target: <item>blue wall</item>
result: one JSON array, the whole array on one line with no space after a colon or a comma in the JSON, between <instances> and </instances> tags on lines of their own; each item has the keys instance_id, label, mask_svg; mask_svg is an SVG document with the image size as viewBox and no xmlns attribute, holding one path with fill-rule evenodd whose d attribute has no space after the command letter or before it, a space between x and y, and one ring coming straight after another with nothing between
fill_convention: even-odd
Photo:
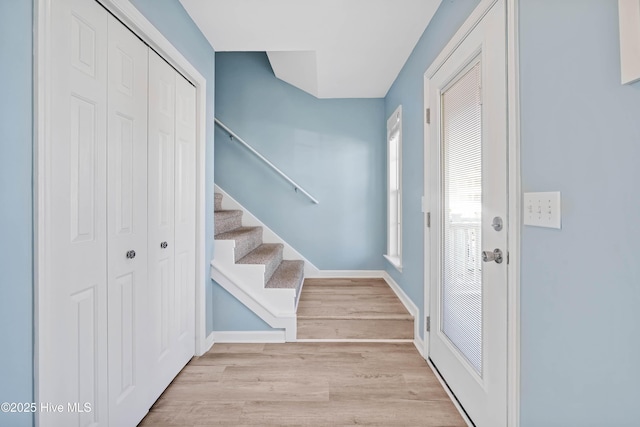
<instances>
[{"instance_id":1,"label":"blue wall","mask_svg":"<svg viewBox=\"0 0 640 427\"><path fill-rule=\"evenodd\" d=\"M538 0L520 2L520 17L522 191L562 191L562 231L524 226L522 238L521 326L521 427L609 426L624 427L640 425L636 409L640 396L640 264L638 257L640 197L637 192L640 178L640 84L621 86L620 79L617 2L597 0Z\"/></svg>"},{"instance_id":2,"label":"blue wall","mask_svg":"<svg viewBox=\"0 0 640 427\"><path fill-rule=\"evenodd\" d=\"M32 133L32 2L23 0L1 0L0 5L0 240L0 402L32 402L33 395L33 290L32 173L33 140ZM9 425L16 427L32 425L32 416L28 414L5 414L0 412L0 425Z\"/></svg>"},{"instance_id":3,"label":"blue wall","mask_svg":"<svg viewBox=\"0 0 640 427\"><path fill-rule=\"evenodd\" d=\"M424 194L424 122L424 73L479 2L479 0L444 0L437 11L385 98L385 118L390 116L400 104L403 109L402 161L403 205L403 272L401 273L388 263L384 266L387 271L419 308L420 334L424 337L424 251L423 214L421 210L421 199Z\"/></svg>"},{"instance_id":4,"label":"blue wall","mask_svg":"<svg viewBox=\"0 0 640 427\"><path fill-rule=\"evenodd\" d=\"M315 206L304 195L294 193L290 186L245 150L230 141L223 131L216 130L216 183L272 228L320 269L381 269L385 247L385 130L383 103L382 99L318 99L276 78L264 53L218 53L216 67L216 115L223 122L317 198L321 203Z\"/></svg>"},{"instance_id":5,"label":"blue wall","mask_svg":"<svg viewBox=\"0 0 640 427\"><path fill-rule=\"evenodd\" d=\"M386 247L385 215L386 153L384 108L382 99L318 99L276 78L264 53L218 53L216 60L216 114L218 118L319 200L320 204L312 204L304 195L295 193L290 185L236 143L231 142L223 130L216 129L215 182L258 217L321 270L380 270L384 267L382 255ZM233 298L219 287L216 292L216 309L226 307L215 315L215 329L220 330L255 330L261 322L243 307L229 308Z\"/></svg>"},{"instance_id":6,"label":"blue wall","mask_svg":"<svg viewBox=\"0 0 640 427\"><path fill-rule=\"evenodd\" d=\"M145 16L182 54L204 77L207 81L206 106L207 111L206 120L206 140L205 201L206 207L205 212L206 232L205 249L206 253L205 260L213 259L213 227L214 143L214 122L215 54L213 49L197 27L193 22L178 0L130 0ZM207 334L213 330L213 311L214 306L212 289L214 284L207 278L206 284ZM206 261L203 274L209 277L210 267L208 261Z\"/></svg>"}]
</instances>

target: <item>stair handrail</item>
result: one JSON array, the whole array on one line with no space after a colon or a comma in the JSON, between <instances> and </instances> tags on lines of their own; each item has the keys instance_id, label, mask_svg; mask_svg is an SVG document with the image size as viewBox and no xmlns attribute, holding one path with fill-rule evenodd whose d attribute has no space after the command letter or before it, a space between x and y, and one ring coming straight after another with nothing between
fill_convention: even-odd
<instances>
[{"instance_id":1,"label":"stair handrail","mask_svg":"<svg viewBox=\"0 0 640 427\"><path fill-rule=\"evenodd\" d=\"M269 166L278 174L288 182L294 187L294 191L298 192L298 190L306 196L315 204L319 204L319 201L312 196L292 179L286 174L246 142L228 127L217 118L214 118L216 124L219 126L229 134L232 140L234 139L238 141L256 156Z\"/></svg>"}]
</instances>

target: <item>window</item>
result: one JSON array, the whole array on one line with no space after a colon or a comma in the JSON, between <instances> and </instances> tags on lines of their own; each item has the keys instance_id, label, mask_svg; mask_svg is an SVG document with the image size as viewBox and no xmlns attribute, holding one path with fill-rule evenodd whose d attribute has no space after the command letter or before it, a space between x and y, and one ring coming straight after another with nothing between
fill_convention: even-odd
<instances>
[{"instance_id":1,"label":"window","mask_svg":"<svg viewBox=\"0 0 640 427\"><path fill-rule=\"evenodd\" d=\"M401 272L402 270L402 185L401 180L402 164L401 160L402 132L402 106L399 106L387 121L387 140L388 144L387 161L387 253L384 257Z\"/></svg>"}]
</instances>

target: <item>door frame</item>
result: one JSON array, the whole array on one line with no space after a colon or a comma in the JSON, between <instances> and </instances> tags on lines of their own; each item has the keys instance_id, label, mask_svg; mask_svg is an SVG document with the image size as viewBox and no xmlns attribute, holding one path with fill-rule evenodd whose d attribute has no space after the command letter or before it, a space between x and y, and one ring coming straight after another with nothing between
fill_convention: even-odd
<instances>
[{"instance_id":1,"label":"door frame","mask_svg":"<svg viewBox=\"0 0 640 427\"><path fill-rule=\"evenodd\" d=\"M520 397L520 257L521 223L520 122L518 27L518 0L482 0L424 73L424 83L423 104L425 111L429 106L429 80L439 69L497 1L505 1L506 11L506 29L507 98L508 204L508 227L507 304L507 426L512 427L519 427ZM433 204L430 198L430 176L431 146L429 125L425 119L423 132L424 142L424 198L426 207L424 218L424 272L424 307L425 317L430 315L430 281L431 275L430 222L430 213L433 209ZM429 332L424 330L424 356L428 359L429 351Z\"/></svg>"},{"instance_id":2,"label":"door frame","mask_svg":"<svg viewBox=\"0 0 640 427\"><path fill-rule=\"evenodd\" d=\"M34 218L34 373L35 401L40 401L40 386L48 380L42 370L43 358L40 353L46 328L44 314L50 311L47 284L50 255L52 249L48 231L51 227L49 209L50 191L48 184L51 171L51 148L49 144L51 128L51 98L53 83L52 79L51 12L52 0L37 0L34 5L34 135ZM194 355L203 355L213 345L213 334L206 335L206 291L207 275L205 255L206 227L206 116L206 79L162 34L129 0L87 0L98 2L175 68L180 73L196 87L196 191L195 304L195 332Z\"/></svg>"}]
</instances>

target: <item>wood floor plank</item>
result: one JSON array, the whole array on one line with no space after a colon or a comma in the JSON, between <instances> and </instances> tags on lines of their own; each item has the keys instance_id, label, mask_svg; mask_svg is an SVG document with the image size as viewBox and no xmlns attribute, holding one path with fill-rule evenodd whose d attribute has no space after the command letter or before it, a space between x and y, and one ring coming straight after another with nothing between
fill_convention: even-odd
<instances>
[{"instance_id":1,"label":"wood floor plank","mask_svg":"<svg viewBox=\"0 0 640 427\"><path fill-rule=\"evenodd\" d=\"M346 279L342 278L329 278L325 279L305 279L297 311L298 327L297 333L299 339L412 339L414 332L414 319L393 291L383 279L375 278Z\"/></svg>"},{"instance_id":2,"label":"wood floor plank","mask_svg":"<svg viewBox=\"0 0 640 427\"><path fill-rule=\"evenodd\" d=\"M399 319L316 319L298 319L298 339L413 339L414 335L414 327L413 320Z\"/></svg>"},{"instance_id":3,"label":"wood floor plank","mask_svg":"<svg viewBox=\"0 0 640 427\"><path fill-rule=\"evenodd\" d=\"M420 356L412 343L289 343L285 344L261 344L259 352L255 346L243 344L217 344L205 355L190 362L154 405L140 425L144 427L273 426L349 426L356 425L391 426L462 427L466 425L427 364Z\"/></svg>"}]
</instances>

